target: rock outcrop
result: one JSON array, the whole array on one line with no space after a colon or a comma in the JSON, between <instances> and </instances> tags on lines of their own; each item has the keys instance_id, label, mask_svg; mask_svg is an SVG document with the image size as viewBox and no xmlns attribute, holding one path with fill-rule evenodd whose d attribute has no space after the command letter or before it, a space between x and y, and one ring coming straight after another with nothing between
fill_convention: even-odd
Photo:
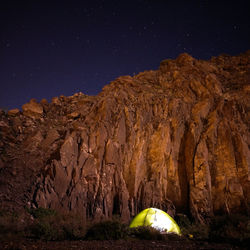
<instances>
[{"instance_id":1,"label":"rock outcrop","mask_svg":"<svg viewBox=\"0 0 250 250\"><path fill-rule=\"evenodd\" d=\"M81 93L68 97L61 96L54 98L50 104L45 99L38 103L33 100L28 104L23 105L23 112L0 113L0 207L5 208L19 208L27 206L52 208L59 210L74 210L87 219L92 218L96 219L109 218L117 214L127 221L144 208L155 207L162 209L173 215L177 212L189 214L204 223L217 213L249 213L250 195L250 155L249 151L250 141L249 127L250 115L250 51L238 56L221 55L208 61L197 60L186 54L182 54L175 60L164 60L157 71L146 71L137 75L120 77L103 88L102 92L96 96L87 96Z\"/></svg>"}]
</instances>

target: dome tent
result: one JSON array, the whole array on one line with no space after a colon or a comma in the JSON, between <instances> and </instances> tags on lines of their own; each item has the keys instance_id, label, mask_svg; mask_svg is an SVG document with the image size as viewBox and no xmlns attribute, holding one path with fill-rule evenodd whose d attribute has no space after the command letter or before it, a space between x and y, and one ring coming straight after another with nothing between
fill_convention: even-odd
<instances>
[{"instance_id":1,"label":"dome tent","mask_svg":"<svg viewBox=\"0 0 250 250\"><path fill-rule=\"evenodd\" d=\"M177 224L171 216L170 216L165 212L159 209L155 208L147 208L136 215L130 224L130 228L141 226L150 226L162 232L167 231L165 232L170 232L175 233L179 235L181 234L179 226Z\"/></svg>"}]
</instances>

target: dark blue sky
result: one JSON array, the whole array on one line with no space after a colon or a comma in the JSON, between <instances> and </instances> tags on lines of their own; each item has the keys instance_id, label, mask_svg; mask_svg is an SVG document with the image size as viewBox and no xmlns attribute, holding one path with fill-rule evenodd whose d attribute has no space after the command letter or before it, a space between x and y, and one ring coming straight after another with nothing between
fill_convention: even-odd
<instances>
[{"instance_id":1,"label":"dark blue sky","mask_svg":"<svg viewBox=\"0 0 250 250\"><path fill-rule=\"evenodd\" d=\"M206 59L224 53L235 55L250 49L250 10L248 1L191 1L141 0L125 1L119 0L113 1L105 0L73 1L75 0L61 1L18 0L20 1L4 0L0 4L0 107L8 109L19 107L34 97L39 101L45 97L49 102L52 97L62 95L68 96L80 91L89 95L96 95L101 91L102 87L121 75L130 75L146 70L157 69L163 59L176 57L181 53L186 52L199 59Z\"/></svg>"}]
</instances>

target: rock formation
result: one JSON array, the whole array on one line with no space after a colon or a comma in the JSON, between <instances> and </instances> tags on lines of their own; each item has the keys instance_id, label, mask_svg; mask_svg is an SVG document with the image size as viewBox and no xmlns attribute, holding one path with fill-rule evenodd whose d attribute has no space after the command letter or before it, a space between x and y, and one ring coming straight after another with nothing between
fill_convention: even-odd
<instances>
[{"instance_id":1,"label":"rock formation","mask_svg":"<svg viewBox=\"0 0 250 250\"><path fill-rule=\"evenodd\" d=\"M60 210L73 210L87 219L101 219L119 215L127 221L144 208L155 207L162 209L173 215L176 212L191 214L197 221L205 222L215 214L226 213L249 213L250 193L250 155L249 151L250 141L249 127L250 115L250 51L238 56L221 55L208 61L197 60L186 54L182 54L175 60L163 60L158 70L144 72L134 76L122 76L104 87L102 92L96 96L89 96L79 93L69 97L62 96L53 98L51 104L44 100L38 103L33 99L22 107L23 111L13 110L6 113L2 111L0 117L0 208L16 209L26 207L42 207Z\"/></svg>"}]
</instances>

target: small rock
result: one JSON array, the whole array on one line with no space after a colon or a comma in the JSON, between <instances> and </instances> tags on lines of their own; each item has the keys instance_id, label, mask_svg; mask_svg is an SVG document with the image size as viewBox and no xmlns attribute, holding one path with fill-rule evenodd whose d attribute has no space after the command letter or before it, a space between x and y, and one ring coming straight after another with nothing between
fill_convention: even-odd
<instances>
[{"instance_id":1,"label":"small rock","mask_svg":"<svg viewBox=\"0 0 250 250\"><path fill-rule=\"evenodd\" d=\"M44 97L40 102L40 104L45 105L49 104L48 103L48 102Z\"/></svg>"},{"instance_id":2,"label":"small rock","mask_svg":"<svg viewBox=\"0 0 250 250\"><path fill-rule=\"evenodd\" d=\"M72 119L76 119L76 118L80 117L80 113L78 112L73 112L69 114L68 113L67 117Z\"/></svg>"},{"instance_id":3,"label":"small rock","mask_svg":"<svg viewBox=\"0 0 250 250\"><path fill-rule=\"evenodd\" d=\"M29 101L31 102L25 104L22 106L23 112L24 115L29 117L32 118L37 118L41 117L41 116L43 113L43 108L41 104L37 103L33 100Z\"/></svg>"},{"instance_id":4,"label":"small rock","mask_svg":"<svg viewBox=\"0 0 250 250\"><path fill-rule=\"evenodd\" d=\"M53 97L51 101L52 103L53 104L60 105L60 101L58 97Z\"/></svg>"},{"instance_id":5,"label":"small rock","mask_svg":"<svg viewBox=\"0 0 250 250\"><path fill-rule=\"evenodd\" d=\"M0 128L7 127L9 127L7 123L3 121L0 121Z\"/></svg>"},{"instance_id":6,"label":"small rock","mask_svg":"<svg viewBox=\"0 0 250 250\"><path fill-rule=\"evenodd\" d=\"M193 64L194 60L194 58L188 54L187 53L183 53L181 54L177 57L176 62L180 64L181 65L189 65Z\"/></svg>"},{"instance_id":7,"label":"small rock","mask_svg":"<svg viewBox=\"0 0 250 250\"><path fill-rule=\"evenodd\" d=\"M15 108L17 109L12 109L8 111L8 115L10 116L14 116L18 114L20 112L19 109Z\"/></svg>"}]
</instances>

